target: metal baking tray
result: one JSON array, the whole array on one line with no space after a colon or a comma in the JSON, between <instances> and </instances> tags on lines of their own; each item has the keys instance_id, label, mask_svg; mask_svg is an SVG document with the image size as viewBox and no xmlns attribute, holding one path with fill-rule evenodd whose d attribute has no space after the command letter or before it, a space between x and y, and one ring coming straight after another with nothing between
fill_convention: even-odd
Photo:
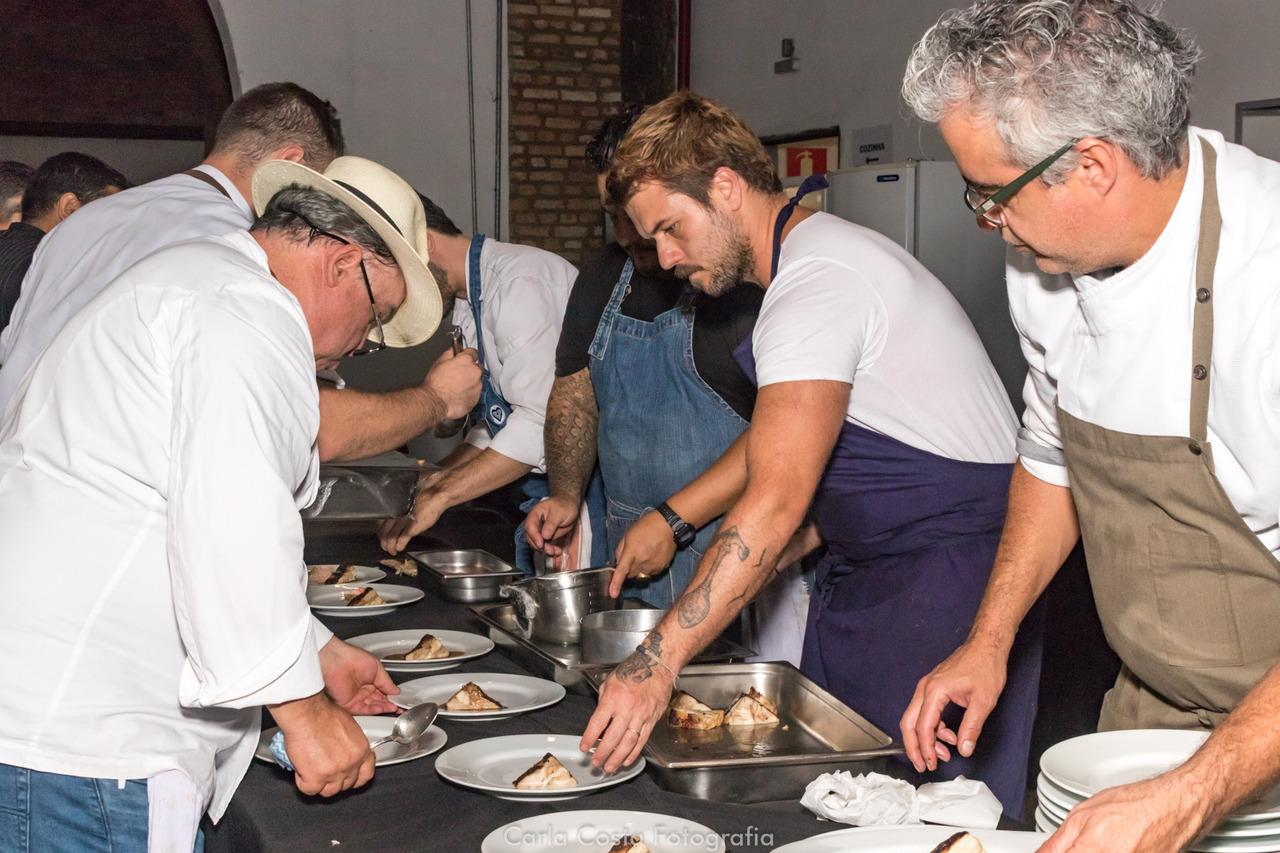
<instances>
[{"instance_id":1,"label":"metal baking tray","mask_svg":"<svg viewBox=\"0 0 1280 853\"><path fill-rule=\"evenodd\" d=\"M515 619L513 602L502 603L473 605L471 609L488 627L488 635L503 652L532 675L553 680L576 693L592 696L596 688L588 676L597 683L613 669L613 665L584 663L581 644L564 644L541 643L524 637ZM703 661L733 661L742 660L755 654L753 650L719 636L694 660ZM653 607L639 599L623 599L620 606L624 609Z\"/></svg>"},{"instance_id":2,"label":"metal baking tray","mask_svg":"<svg viewBox=\"0 0 1280 853\"><path fill-rule=\"evenodd\" d=\"M435 592L447 600L470 604L496 600L499 596L499 585L521 578L521 573L509 564L490 553L482 550L433 550L409 552L409 556L426 567L425 579Z\"/></svg>"},{"instance_id":3,"label":"metal baking tray","mask_svg":"<svg viewBox=\"0 0 1280 853\"><path fill-rule=\"evenodd\" d=\"M320 466L317 495L311 504L302 510L304 520L328 522L336 521L377 520L402 516L411 511L420 476L425 472L439 471L439 466L393 451L376 456L339 463L325 463Z\"/></svg>"},{"instance_id":4,"label":"metal baking tray","mask_svg":"<svg viewBox=\"0 0 1280 853\"><path fill-rule=\"evenodd\" d=\"M728 709L739 695L752 687L769 697L778 707L780 723L769 726L724 726L706 731L671 728L664 719L657 723L643 751L658 784L668 790L706 800L752 802L799 798L808 783L821 774L845 769L853 773L883 772L888 757L906 751L899 744L787 662L689 664L679 675L677 687L713 708Z\"/></svg>"}]
</instances>

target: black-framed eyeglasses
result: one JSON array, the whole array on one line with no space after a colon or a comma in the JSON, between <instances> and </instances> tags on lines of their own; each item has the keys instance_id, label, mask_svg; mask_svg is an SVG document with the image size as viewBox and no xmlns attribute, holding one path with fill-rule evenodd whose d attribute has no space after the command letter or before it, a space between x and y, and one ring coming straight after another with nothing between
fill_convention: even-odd
<instances>
[{"instance_id":1,"label":"black-framed eyeglasses","mask_svg":"<svg viewBox=\"0 0 1280 853\"><path fill-rule=\"evenodd\" d=\"M1042 174L1045 170L1068 152L1079 142L1081 138L1074 138L1065 145L1023 173L1017 178L989 195L985 195L973 187L966 187L964 198L966 206L984 222L998 228L1003 227L1003 218L997 215L993 215L991 211L1008 201L1030 182Z\"/></svg>"},{"instance_id":2,"label":"black-framed eyeglasses","mask_svg":"<svg viewBox=\"0 0 1280 853\"><path fill-rule=\"evenodd\" d=\"M365 266L362 248L361 253L360 268L371 306L371 310L377 334L377 343L369 343L351 352L350 356L361 356L378 352L386 348L384 332ZM296 210L290 210L290 212L308 226L312 232L309 238L309 242L317 236L323 236L347 245L354 245L350 240L319 228L304 215Z\"/></svg>"}]
</instances>

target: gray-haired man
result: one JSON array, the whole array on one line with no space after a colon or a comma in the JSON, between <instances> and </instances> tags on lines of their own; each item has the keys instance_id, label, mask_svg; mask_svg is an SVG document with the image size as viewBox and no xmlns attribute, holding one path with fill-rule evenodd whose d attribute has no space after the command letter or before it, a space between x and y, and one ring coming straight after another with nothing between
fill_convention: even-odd
<instances>
[{"instance_id":1,"label":"gray-haired man","mask_svg":"<svg viewBox=\"0 0 1280 853\"><path fill-rule=\"evenodd\" d=\"M1185 849L1242 800L1280 775L1280 635L1273 627L1280 616L1280 440L1275 341L1280 331L1275 282L1280 251L1280 167L1208 131L1189 127L1190 78L1199 53L1187 37L1126 0L983 0L968 9L948 12L917 46L908 65L903 95L922 118L937 122L969 186L965 199L985 230L997 229L1012 248L1008 274L1010 302L1028 362L1027 408L1000 551L975 625L965 644L921 682L901 725L909 753L919 768L950 756L946 743L969 756L1002 688L1006 653L1022 617L1082 536L1102 624L1124 667L1103 705L1100 728L1218 728L1185 765L1148 781L1107 790L1072 810L1045 851L1169 851ZM968 708L957 733L939 723L940 712L951 701Z\"/></svg>"},{"instance_id":2,"label":"gray-haired man","mask_svg":"<svg viewBox=\"0 0 1280 853\"><path fill-rule=\"evenodd\" d=\"M51 541L75 556L51 568L58 590L57 608L37 608L21 593L0 602L0 644L23 652L0 657L6 699L0 706L0 791L26 791L0 809L0 849L89 850L193 849L201 813L219 818L252 758L264 704L280 726L303 793L328 795L368 782L375 762L367 740L349 713L389 712L395 687L373 657L332 637L308 612L300 515L317 491L319 406L315 374L370 341L369 347L425 339L440 321L439 295L425 265L423 209L407 183L375 163L349 156L333 161L324 175L282 160L258 168L253 191L264 212L250 230L186 241L160 250L124 272L63 328L29 371L0 425L0 578L18 587L24 568L46 560Z\"/></svg>"}]
</instances>

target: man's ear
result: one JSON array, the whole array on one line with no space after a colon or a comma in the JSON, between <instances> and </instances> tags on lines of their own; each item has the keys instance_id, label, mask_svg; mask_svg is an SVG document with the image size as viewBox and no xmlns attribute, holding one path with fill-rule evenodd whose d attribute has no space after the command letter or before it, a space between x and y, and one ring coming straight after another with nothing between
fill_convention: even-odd
<instances>
[{"instance_id":1,"label":"man's ear","mask_svg":"<svg viewBox=\"0 0 1280 853\"><path fill-rule=\"evenodd\" d=\"M275 152L271 159L275 159L286 160L299 163L303 162L305 153L302 147L296 144L292 144L283 147Z\"/></svg>"},{"instance_id":2,"label":"man's ear","mask_svg":"<svg viewBox=\"0 0 1280 853\"><path fill-rule=\"evenodd\" d=\"M718 200L725 210L733 211L741 207L743 201L745 185L740 175L730 168L722 166L716 170L711 179L709 190L710 197L714 203Z\"/></svg>"},{"instance_id":3,"label":"man's ear","mask_svg":"<svg viewBox=\"0 0 1280 853\"><path fill-rule=\"evenodd\" d=\"M58 222L63 221L82 206L81 202L77 196L71 192L64 192L59 198L55 204L54 208Z\"/></svg>"},{"instance_id":4,"label":"man's ear","mask_svg":"<svg viewBox=\"0 0 1280 853\"><path fill-rule=\"evenodd\" d=\"M1104 196L1116 185L1121 169L1121 158L1125 156L1114 143L1094 138L1087 138L1076 144L1079 162L1078 173L1089 191L1099 196Z\"/></svg>"},{"instance_id":5,"label":"man's ear","mask_svg":"<svg viewBox=\"0 0 1280 853\"><path fill-rule=\"evenodd\" d=\"M352 244L335 244L327 256L325 266L327 274L325 278L325 285L331 287L341 286L352 274L358 279L360 275L359 266L364 252L359 246Z\"/></svg>"}]
</instances>

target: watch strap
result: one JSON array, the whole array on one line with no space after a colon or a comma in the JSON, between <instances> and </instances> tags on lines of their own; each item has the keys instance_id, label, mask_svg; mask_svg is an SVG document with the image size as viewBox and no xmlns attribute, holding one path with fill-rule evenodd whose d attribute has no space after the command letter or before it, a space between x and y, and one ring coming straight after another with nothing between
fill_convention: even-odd
<instances>
[{"instance_id":1,"label":"watch strap","mask_svg":"<svg viewBox=\"0 0 1280 853\"><path fill-rule=\"evenodd\" d=\"M683 550L693 543L697 532L694 527L679 516L666 502L662 502L656 508L670 527L672 531L677 550Z\"/></svg>"}]
</instances>

